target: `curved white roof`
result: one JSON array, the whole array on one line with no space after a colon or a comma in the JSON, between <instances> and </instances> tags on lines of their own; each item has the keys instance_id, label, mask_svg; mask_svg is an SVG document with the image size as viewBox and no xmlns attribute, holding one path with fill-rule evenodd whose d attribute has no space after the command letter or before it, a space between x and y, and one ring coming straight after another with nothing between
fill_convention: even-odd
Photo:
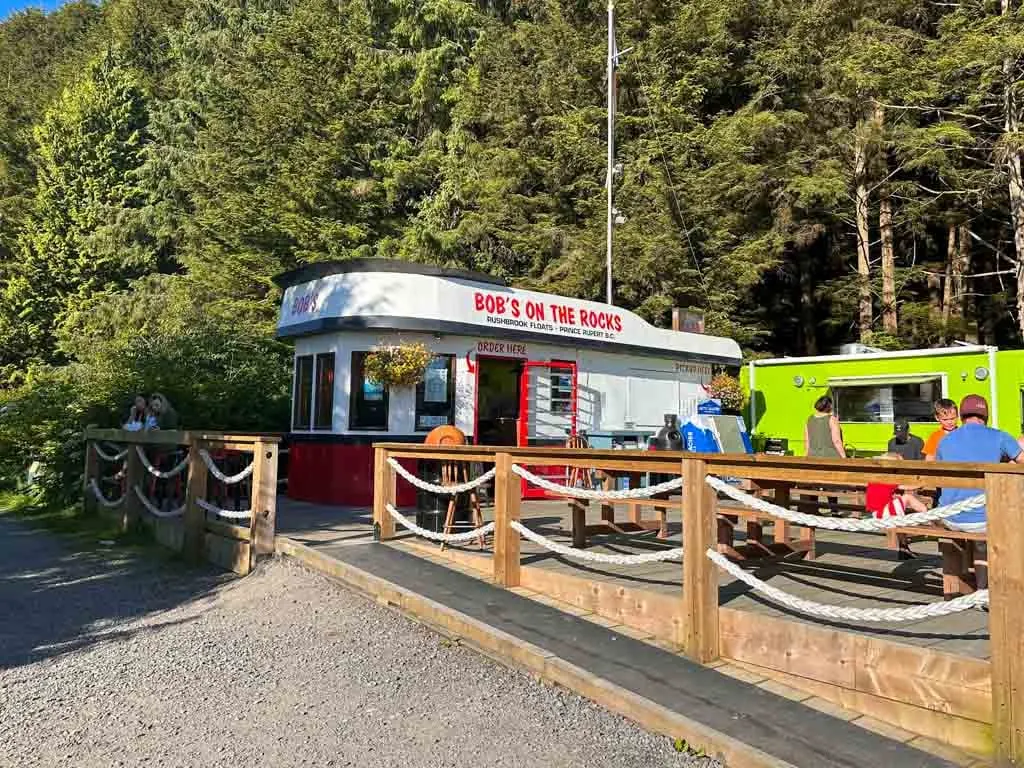
<instances>
[{"instance_id":1,"label":"curved white roof","mask_svg":"<svg viewBox=\"0 0 1024 768\"><path fill-rule=\"evenodd\" d=\"M738 344L731 339L657 328L628 310L604 304L514 288L484 275L429 267L397 261L376 259L316 265L281 276L278 281L286 287L276 332L282 337L328 332L332 330L373 329L420 331L525 340L674 359L700 360L738 366L742 358Z\"/></svg>"}]
</instances>

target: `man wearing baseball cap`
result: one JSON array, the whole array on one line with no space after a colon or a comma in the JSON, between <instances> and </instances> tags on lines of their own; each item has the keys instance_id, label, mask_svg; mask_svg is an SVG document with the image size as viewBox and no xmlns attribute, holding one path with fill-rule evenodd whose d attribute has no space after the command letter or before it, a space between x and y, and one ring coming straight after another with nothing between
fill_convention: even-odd
<instances>
[{"instance_id":1,"label":"man wearing baseball cap","mask_svg":"<svg viewBox=\"0 0 1024 768\"><path fill-rule=\"evenodd\" d=\"M963 462L997 462L1006 461L1024 463L1024 451L1014 438L1006 432L987 426L988 414L988 404L984 397L977 395L967 395L960 403L961 427L947 434L937 446L936 461ZM954 515L944 521L948 528L966 531L984 531L986 527L986 507L979 507ZM979 489L959 488L943 488L939 500L939 506L945 506L978 495Z\"/></svg>"}]
</instances>

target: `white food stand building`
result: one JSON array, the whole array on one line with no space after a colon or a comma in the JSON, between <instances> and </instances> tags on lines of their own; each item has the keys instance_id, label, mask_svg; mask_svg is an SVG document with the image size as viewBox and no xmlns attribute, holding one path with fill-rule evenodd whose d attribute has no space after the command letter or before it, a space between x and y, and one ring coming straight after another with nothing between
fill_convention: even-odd
<instances>
[{"instance_id":1,"label":"white food stand building","mask_svg":"<svg viewBox=\"0 0 1024 768\"><path fill-rule=\"evenodd\" d=\"M508 287L504 281L482 274L380 258L314 264L280 275L276 280L284 291L277 336L294 339L295 352L288 496L320 503L366 505L372 501L372 442L419 442L436 426L453 423L474 443L493 445L562 445L570 434L585 433L593 447L639 447L663 425L666 412L686 418L707 395L703 388L717 367L739 367L741 349L730 339L657 328L627 310L603 304ZM363 359L378 343L422 341L435 355L421 384L389 391L365 379ZM410 503L412 489L400 483L399 503Z\"/></svg>"}]
</instances>

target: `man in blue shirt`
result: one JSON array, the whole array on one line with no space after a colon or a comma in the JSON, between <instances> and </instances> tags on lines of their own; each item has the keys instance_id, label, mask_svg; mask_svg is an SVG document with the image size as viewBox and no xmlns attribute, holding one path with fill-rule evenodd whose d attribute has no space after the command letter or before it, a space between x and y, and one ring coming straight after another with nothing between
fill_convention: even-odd
<instances>
[{"instance_id":1,"label":"man in blue shirt","mask_svg":"<svg viewBox=\"0 0 1024 768\"><path fill-rule=\"evenodd\" d=\"M1024 453L1015 439L1009 433L987 426L988 408L986 399L978 395L968 395L960 403L961 427L945 436L939 444L936 456L937 461L978 463L1007 461L1024 463ZM986 531L986 508L982 506L953 516L944 521L947 527L957 530L970 531ZM943 506L976 496L980 493L980 489L960 488L943 488L938 505Z\"/></svg>"}]
</instances>

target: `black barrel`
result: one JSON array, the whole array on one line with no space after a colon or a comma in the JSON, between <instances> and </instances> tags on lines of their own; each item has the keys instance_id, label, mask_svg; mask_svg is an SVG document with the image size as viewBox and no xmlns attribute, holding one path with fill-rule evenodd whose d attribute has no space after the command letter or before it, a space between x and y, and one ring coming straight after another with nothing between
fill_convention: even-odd
<instances>
[{"instance_id":1,"label":"black barrel","mask_svg":"<svg viewBox=\"0 0 1024 768\"><path fill-rule=\"evenodd\" d=\"M417 503L416 524L429 531L439 533L443 532L450 496L432 493L428 491L417 490ZM426 481L438 485L442 483L442 461L420 460L418 464L418 475ZM455 527L468 527L470 519L468 492L456 496Z\"/></svg>"}]
</instances>

